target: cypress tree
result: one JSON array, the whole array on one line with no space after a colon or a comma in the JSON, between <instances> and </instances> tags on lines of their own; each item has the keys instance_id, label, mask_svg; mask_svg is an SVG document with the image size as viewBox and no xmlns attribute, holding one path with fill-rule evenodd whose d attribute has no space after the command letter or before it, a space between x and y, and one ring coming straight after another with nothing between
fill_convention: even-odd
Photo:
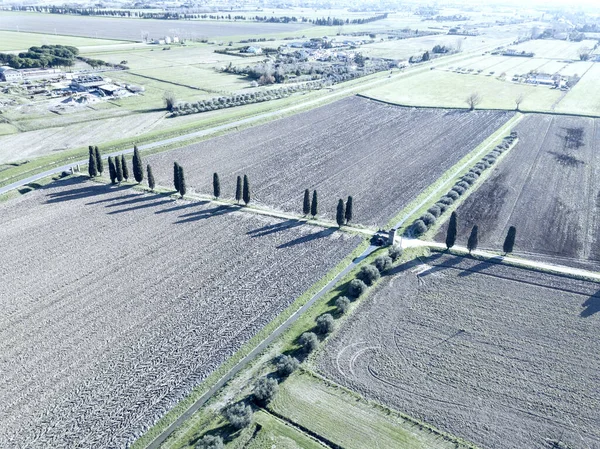
<instances>
[{"instance_id":1,"label":"cypress tree","mask_svg":"<svg viewBox=\"0 0 600 449\"><path fill-rule=\"evenodd\" d=\"M183 167L179 166L179 175L178 179L179 187L179 192L182 198L183 198L186 193L186 184L185 180Z\"/></svg>"},{"instance_id":2,"label":"cypress tree","mask_svg":"<svg viewBox=\"0 0 600 449\"><path fill-rule=\"evenodd\" d=\"M95 152L96 164L98 173L102 173L104 168L103 166L103 162L100 154L98 146L95 146L94 151Z\"/></svg>"},{"instance_id":3,"label":"cypress tree","mask_svg":"<svg viewBox=\"0 0 600 449\"><path fill-rule=\"evenodd\" d=\"M89 148L89 156L88 171L90 178L92 178L98 175L97 169L96 160L93 148L91 145Z\"/></svg>"},{"instance_id":4,"label":"cypress tree","mask_svg":"<svg viewBox=\"0 0 600 449\"><path fill-rule=\"evenodd\" d=\"M303 212L304 216L307 216L310 212L310 194L309 189L306 189L304 193L303 208Z\"/></svg>"},{"instance_id":5,"label":"cypress tree","mask_svg":"<svg viewBox=\"0 0 600 449\"><path fill-rule=\"evenodd\" d=\"M516 227L514 226L510 226L506 238L504 242L503 249L505 254L511 253L513 251L516 235Z\"/></svg>"},{"instance_id":6,"label":"cypress tree","mask_svg":"<svg viewBox=\"0 0 600 449\"><path fill-rule=\"evenodd\" d=\"M151 190L154 190L155 186L155 182L151 166L148 163L147 168L147 173L148 185Z\"/></svg>"},{"instance_id":7,"label":"cypress tree","mask_svg":"<svg viewBox=\"0 0 600 449\"><path fill-rule=\"evenodd\" d=\"M219 174L215 173L213 175L213 191L214 197L218 199L219 198L221 193L219 176L217 175Z\"/></svg>"},{"instance_id":8,"label":"cypress tree","mask_svg":"<svg viewBox=\"0 0 600 449\"><path fill-rule=\"evenodd\" d=\"M109 172L110 178L112 183L114 184L116 183L117 175L115 164L112 157L110 155L108 158Z\"/></svg>"},{"instance_id":9,"label":"cypress tree","mask_svg":"<svg viewBox=\"0 0 600 449\"><path fill-rule=\"evenodd\" d=\"M246 205L250 202L251 197L249 181L247 175L244 175L243 182L243 200Z\"/></svg>"},{"instance_id":10,"label":"cypress tree","mask_svg":"<svg viewBox=\"0 0 600 449\"><path fill-rule=\"evenodd\" d=\"M177 192L179 192L180 188L179 181L180 167L178 163L174 161L173 170L173 177L174 187Z\"/></svg>"},{"instance_id":11,"label":"cypress tree","mask_svg":"<svg viewBox=\"0 0 600 449\"><path fill-rule=\"evenodd\" d=\"M121 161L119 156L115 156L115 160L116 178L119 184L123 181L123 173Z\"/></svg>"},{"instance_id":12,"label":"cypress tree","mask_svg":"<svg viewBox=\"0 0 600 449\"><path fill-rule=\"evenodd\" d=\"M236 191L235 198L238 204L242 198L242 179L239 175L237 178L236 189Z\"/></svg>"},{"instance_id":13,"label":"cypress tree","mask_svg":"<svg viewBox=\"0 0 600 449\"><path fill-rule=\"evenodd\" d=\"M449 223L447 231L446 240L446 244L448 250L453 247L455 243L456 239L457 231L457 216L456 212L452 212Z\"/></svg>"},{"instance_id":14,"label":"cypress tree","mask_svg":"<svg viewBox=\"0 0 600 449\"><path fill-rule=\"evenodd\" d=\"M350 222L353 216L353 197L349 195L346 204L345 215L346 223Z\"/></svg>"},{"instance_id":15,"label":"cypress tree","mask_svg":"<svg viewBox=\"0 0 600 449\"><path fill-rule=\"evenodd\" d=\"M478 245L478 226L474 225L471 231L471 233L468 239L467 248L468 249L470 253L476 249Z\"/></svg>"},{"instance_id":16,"label":"cypress tree","mask_svg":"<svg viewBox=\"0 0 600 449\"><path fill-rule=\"evenodd\" d=\"M142 160L138 149L136 145L134 145L133 164L133 171L134 177L137 183L141 183L143 179L144 175L143 166Z\"/></svg>"},{"instance_id":17,"label":"cypress tree","mask_svg":"<svg viewBox=\"0 0 600 449\"><path fill-rule=\"evenodd\" d=\"M315 190L314 189L312 199L310 212L313 218L318 214L318 206L317 191Z\"/></svg>"},{"instance_id":18,"label":"cypress tree","mask_svg":"<svg viewBox=\"0 0 600 449\"><path fill-rule=\"evenodd\" d=\"M339 227L340 227L344 224L345 220L345 212L344 201L341 199L339 199L337 207L336 220Z\"/></svg>"},{"instance_id":19,"label":"cypress tree","mask_svg":"<svg viewBox=\"0 0 600 449\"><path fill-rule=\"evenodd\" d=\"M124 178L126 182L127 181L129 177L129 173L128 168L125 157L124 155L121 155L121 161L123 177Z\"/></svg>"}]
</instances>

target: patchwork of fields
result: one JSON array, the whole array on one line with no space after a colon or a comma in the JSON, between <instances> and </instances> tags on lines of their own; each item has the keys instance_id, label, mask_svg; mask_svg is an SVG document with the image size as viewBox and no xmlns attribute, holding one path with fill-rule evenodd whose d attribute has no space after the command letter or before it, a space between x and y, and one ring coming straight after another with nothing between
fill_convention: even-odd
<instances>
[{"instance_id":1,"label":"patchwork of fields","mask_svg":"<svg viewBox=\"0 0 600 449\"><path fill-rule=\"evenodd\" d=\"M203 38L216 38L229 36L250 35L261 35L286 32L294 33L299 30L311 28L311 24L291 23L284 24L280 23L239 22L179 21L147 19L136 19L46 14L3 12L0 15L0 29L12 31L39 32L44 33L111 39L141 41L143 33L149 33L150 37L155 38L176 34L182 39Z\"/></svg>"},{"instance_id":2,"label":"patchwork of fields","mask_svg":"<svg viewBox=\"0 0 600 449\"><path fill-rule=\"evenodd\" d=\"M600 212L597 193L600 188L600 119L561 116L529 115L516 126L520 141L502 163L495 167L491 177L456 210L459 217L458 238L465 243L472 225L479 224L480 247L501 249L509 226L515 225L517 229L516 253L529 256L533 253L552 257L557 263L570 264L588 263L597 266L600 261ZM445 230L444 226L436 237L440 242L444 240Z\"/></svg>"},{"instance_id":3,"label":"patchwork of fields","mask_svg":"<svg viewBox=\"0 0 600 449\"><path fill-rule=\"evenodd\" d=\"M600 339L597 331L600 320L599 284L439 254L421 262L417 261L395 270L396 274L387 277L349 319L327 345L318 362L319 370L341 384L488 449L547 448L549 441L560 440L573 448L591 448L600 440L600 391L597 387L600 362L595 356Z\"/></svg>"},{"instance_id":4,"label":"patchwork of fields","mask_svg":"<svg viewBox=\"0 0 600 449\"><path fill-rule=\"evenodd\" d=\"M474 112L401 108L356 97L351 97L332 104L263 125L165 153L153 155L147 158L153 168L158 184L172 186L173 160L184 166L188 186L199 192L212 193L212 172L219 172L223 196L233 197L237 175L248 174L256 201L273 208L296 212L301 211L304 188L317 189L321 214L333 219L338 199L352 195L354 199L354 221L367 225L383 226L414 198L512 117L513 112L483 111Z\"/></svg>"},{"instance_id":5,"label":"patchwork of fields","mask_svg":"<svg viewBox=\"0 0 600 449\"><path fill-rule=\"evenodd\" d=\"M88 447L101 448L124 447L135 439L278 314L357 247L361 238L308 226L293 226L288 223L200 203L189 203L89 182L65 181L0 205L0 245L3 249L0 338L2 385L0 392L0 446L30 448Z\"/></svg>"}]
</instances>

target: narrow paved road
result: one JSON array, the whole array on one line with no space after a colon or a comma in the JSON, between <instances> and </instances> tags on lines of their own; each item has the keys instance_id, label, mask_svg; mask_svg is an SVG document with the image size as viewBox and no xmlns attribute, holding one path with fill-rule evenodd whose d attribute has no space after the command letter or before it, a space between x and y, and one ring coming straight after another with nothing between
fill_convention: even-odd
<instances>
[{"instance_id":1,"label":"narrow paved road","mask_svg":"<svg viewBox=\"0 0 600 449\"><path fill-rule=\"evenodd\" d=\"M331 289L349 272L365 258L379 247L370 245L362 254L356 258L307 302L295 312L247 355L242 359L230 370L209 390L204 394L187 410L175 421L152 441L147 447L147 449L158 449L163 442L180 426L197 411L222 387L252 360L268 347L272 342L286 330L307 310L320 298Z\"/></svg>"}]
</instances>

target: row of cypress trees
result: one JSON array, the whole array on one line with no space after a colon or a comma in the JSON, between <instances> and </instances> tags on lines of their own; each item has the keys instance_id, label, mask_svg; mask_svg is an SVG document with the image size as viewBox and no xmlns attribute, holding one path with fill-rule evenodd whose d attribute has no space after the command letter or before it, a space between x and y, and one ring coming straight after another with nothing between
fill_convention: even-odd
<instances>
[{"instance_id":1,"label":"row of cypress trees","mask_svg":"<svg viewBox=\"0 0 600 449\"><path fill-rule=\"evenodd\" d=\"M446 245L448 249L452 248L456 242L457 228L457 215L455 211L451 215L446 236ZM516 226L510 226L503 245L503 250L505 254L511 253L513 251L516 237ZM470 253L476 249L478 245L478 225L474 225L470 233L467 243L467 248Z\"/></svg>"},{"instance_id":2,"label":"row of cypress trees","mask_svg":"<svg viewBox=\"0 0 600 449\"><path fill-rule=\"evenodd\" d=\"M349 223L353 216L353 200L352 196L348 196L346 203L345 205L343 199L339 199L337 207L336 220L340 227L344 224ZM314 219L318 212L318 195L316 190L313 190L312 197L312 202L309 189L305 189L303 201L303 214L306 216L310 214Z\"/></svg>"},{"instance_id":3,"label":"row of cypress trees","mask_svg":"<svg viewBox=\"0 0 600 449\"><path fill-rule=\"evenodd\" d=\"M129 170L124 155L114 157L110 156L108 158L109 172L112 184L114 184L129 180ZM90 177L95 177L99 175L103 172L103 162L98 147L89 146L89 155L88 172ZM141 183L144 178L144 173L142 161L138 148L134 145L133 164L133 175L136 182ZM148 166L150 173L151 174L150 166ZM153 177L151 182L154 182Z\"/></svg>"}]
</instances>

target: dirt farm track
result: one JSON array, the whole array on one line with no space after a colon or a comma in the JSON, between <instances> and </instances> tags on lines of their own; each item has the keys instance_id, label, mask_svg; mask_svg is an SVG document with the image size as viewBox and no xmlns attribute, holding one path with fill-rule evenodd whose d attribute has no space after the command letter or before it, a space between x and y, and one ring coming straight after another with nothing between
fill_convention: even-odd
<instances>
[{"instance_id":1,"label":"dirt farm track","mask_svg":"<svg viewBox=\"0 0 600 449\"><path fill-rule=\"evenodd\" d=\"M201 203L190 203L91 182L62 181L18 199L0 204L0 245L2 252L0 295L0 373L0 448L124 448L280 312L356 247L361 238L308 226L290 227L289 223Z\"/></svg>"},{"instance_id":2,"label":"dirt farm track","mask_svg":"<svg viewBox=\"0 0 600 449\"><path fill-rule=\"evenodd\" d=\"M547 449L551 441L561 440L573 449L600 449L600 362L596 356L600 342L600 284L586 282L458 257L437 254L428 259L413 262L395 270L396 274L387 277L339 330L320 355L318 366L322 372L341 384L472 442L485 449Z\"/></svg>"}]
</instances>

